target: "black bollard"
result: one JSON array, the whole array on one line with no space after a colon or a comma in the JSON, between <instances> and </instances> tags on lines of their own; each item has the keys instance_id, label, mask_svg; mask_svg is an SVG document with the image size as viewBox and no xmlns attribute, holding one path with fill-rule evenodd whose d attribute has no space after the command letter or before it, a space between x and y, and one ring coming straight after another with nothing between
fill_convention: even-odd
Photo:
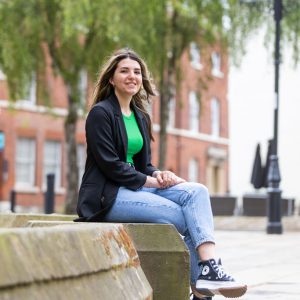
<instances>
[{"instance_id":1,"label":"black bollard","mask_svg":"<svg viewBox=\"0 0 300 300\"><path fill-rule=\"evenodd\" d=\"M46 214L50 214L54 212L54 191L55 175L53 174L47 174L47 189L45 193L44 209Z\"/></svg>"},{"instance_id":2,"label":"black bollard","mask_svg":"<svg viewBox=\"0 0 300 300\"><path fill-rule=\"evenodd\" d=\"M10 193L10 202L11 212L15 212L16 196L16 191L12 189Z\"/></svg>"},{"instance_id":3,"label":"black bollard","mask_svg":"<svg viewBox=\"0 0 300 300\"><path fill-rule=\"evenodd\" d=\"M282 212L280 211L282 210L281 206L282 204L280 184L281 179L280 174L278 163L278 157L275 155L270 155L270 164L268 178L268 197L267 214L268 218L267 231L268 234L282 234L283 231L281 219Z\"/></svg>"}]
</instances>

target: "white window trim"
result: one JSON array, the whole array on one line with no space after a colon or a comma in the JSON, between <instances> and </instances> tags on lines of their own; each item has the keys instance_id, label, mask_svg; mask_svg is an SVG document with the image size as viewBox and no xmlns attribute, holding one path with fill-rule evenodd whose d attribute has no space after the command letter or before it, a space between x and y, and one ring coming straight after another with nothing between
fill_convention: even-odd
<instances>
[{"instance_id":1,"label":"white window trim","mask_svg":"<svg viewBox=\"0 0 300 300\"><path fill-rule=\"evenodd\" d=\"M0 80L4 81L5 79L6 81L6 76L0 68Z\"/></svg>"},{"instance_id":2,"label":"white window trim","mask_svg":"<svg viewBox=\"0 0 300 300\"><path fill-rule=\"evenodd\" d=\"M199 178L199 164L197 159L196 158L192 158L189 160L189 164L188 173L189 181L194 182L198 182ZM193 174L192 172L193 170Z\"/></svg>"},{"instance_id":3,"label":"white window trim","mask_svg":"<svg viewBox=\"0 0 300 300\"><path fill-rule=\"evenodd\" d=\"M213 76L220 78L223 78L224 76L223 72L221 70L221 56L218 52L214 51L211 54L212 68L211 72ZM216 66L216 59L219 59L218 66ZM216 54L218 57L219 58L215 58Z\"/></svg>"},{"instance_id":4,"label":"white window trim","mask_svg":"<svg viewBox=\"0 0 300 300\"><path fill-rule=\"evenodd\" d=\"M64 187L62 185L62 145L61 141L57 140L46 140L44 144L44 154L45 156L45 149L47 142L59 143L58 144L60 149L59 150L59 167L58 174L59 172L59 177L58 179L55 173L55 180L54 187L55 193L62 193L60 192L64 191ZM45 172L45 158L44 156L43 162L43 173L42 190L46 190L47 186L47 180Z\"/></svg>"},{"instance_id":5,"label":"white window trim","mask_svg":"<svg viewBox=\"0 0 300 300\"><path fill-rule=\"evenodd\" d=\"M29 138L21 136L17 138L16 143L15 162L15 185L16 189L21 189L25 191L35 191L36 171L36 140L33 138ZM33 152L32 150L33 157L33 161L30 161L30 169L32 172L32 163L33 165L33 173L29 172L28 175L30 180L29 181L31 182L22 182L18 181L17 174L17 164L20 163L18 156L18 141L22 139L25 140L29 140L33 142Z\"/></svg>"},{"instance_id":6,"label":"white window trim","mask_svg":"<svg viewBox=\"0 0 300 300\"><path fill-rule=\"evenodd\" d=\"M14 188L14 190L18 193L19 193L36 194L40 192L40 188L37 186L30 186L20 183L15 183Z\"/></svg>"},{"instance_id":7,"label":"white window trim","mask_svg":"<svg viewBox=\"0 0 300 300\"><path fill-rule=\"evenodd\" d=\"M21 110L28 111L36 113L49 114L53 114L57 116L65 117L68 113L67 109L61 108L53 108L45 106L38 105L34 106L29 104L25 102L10 102L12 101L2 99L1 101L0 99L0 108L9 108Z\"/></svg>"},{"instance_id":8,"label":"white window trim","mask_svg":"<svg viewBox=\"0 0 300 300\"><path fill-rule=\"evenodd\" d=\"M189 51L190 59L190 65L196 70L201 70L203 69L203 65L201 63L201 57L200 50L198 46L195 42L191 42L190 45ZM192 51L196 52L197 51L198 53L199 61L195 61L193 55Z\"/></svg>"},{"instance_id":9,"label":"white window trim","mask_svg":"<svg viewBox=\"0 0 300 300\"><path fill-rule=\"evenodd\" d=\"M169 112L167 128L175 128L176 120L176 100L173 96L168 104Z\"/></svg>"},{"instance_id":10,"label":"white window trim","mask_svg":"<svg viewBox=\"0 0 300 300\"><path fill-rule=\"evenodd\" d=\"M221 136L220 135L221 129L221 119L220 121L221 115L220 106L220 102L217 98L213 97L211 101L211 135L217 137ZM216 127L215 122L217 121L218 127L216 131L215 129ZM217 112L217 116L215 115ZM217 110L217 111L215 110L216 108Z\"/></svg>"},{"instance_id":11,"label":"white window trim","mask_svg":"<svg viewBox=\"0 0 300 300\"><path fill-rule=\"evenodd\" d=\"M199 132L199 128L200 118L199 119L200 113L200 106L199 102L197 98L197 95L195 91L190 91L189 94L188 98L189 100L189 130L192 132ZM196 115L196 119L195 117Z\"/></svg>"},{"instance_id":12,"label":"white window trim","mask_svg":"<svg viewBox=\"0 0 300 300\"><path fill-rule=\"evenodd\" d=\"M16 102L26 107L32 107L36 106L36 102L37 98L36 99L37 85L36 75L37 74L33 73L31 81L29 88L28 94L28 98L26 99L20 99Z\"/></svg>"},{"instance_id":13,"label":"white window trim","mask_svg":"<svg viewBox=\"0 0 300 300\"><path fill-rule=\"evenodd\" d=\"M229 140L228 138L220 137L216 137L209 134L202 133L198 132L193 132L189 130L185 129L173 128L168 128L166 133L176 136L180 136L190 138L197 140L208 142L212 142L216 144L224 145L229 146ZM156 123L154 125L153 123L153 128L154 132L158 133L160 130L160 125Z\"/></svg>"}]
</instances>

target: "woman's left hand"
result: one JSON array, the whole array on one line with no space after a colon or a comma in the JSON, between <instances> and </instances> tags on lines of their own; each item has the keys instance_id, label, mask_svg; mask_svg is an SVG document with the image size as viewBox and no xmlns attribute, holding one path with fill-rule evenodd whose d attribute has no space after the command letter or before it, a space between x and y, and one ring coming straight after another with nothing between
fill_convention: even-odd
<instances>
[{"instance_id":1,"label":"woman's left hand","mask_svg":"<svg viewBox=\"0 0 300 300\"><path fill-rule=\"evenodd\" d=\"M174 185L185 182L185 180L179 177L172 172L170 171L157 171L159 172L155 172L154 176L156 177L161 186L161 188L167 188Z\"/></svg>"}]
</instances>

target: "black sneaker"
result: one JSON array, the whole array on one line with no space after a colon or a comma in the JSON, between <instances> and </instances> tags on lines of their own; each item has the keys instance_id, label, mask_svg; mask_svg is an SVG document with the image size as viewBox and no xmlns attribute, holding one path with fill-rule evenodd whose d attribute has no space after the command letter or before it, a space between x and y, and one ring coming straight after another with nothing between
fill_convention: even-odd
<instances>
[{"instance_id":1,"label":"black sneaker","mask_svg":"<svg viewBox=\"0 0 300 300\"><path fill-rule=\"evenodd\" d=\"M236 298L244 295L247 289L247 285L236 282L233 278L224 272L220 259L218 263L213 259L209 259L211 260L200 262L200 274L196 283L196 288L198 292L204 295L209 296L213 296L217 294L220 294L228 298Z\"/></svg>"}]
</instances>

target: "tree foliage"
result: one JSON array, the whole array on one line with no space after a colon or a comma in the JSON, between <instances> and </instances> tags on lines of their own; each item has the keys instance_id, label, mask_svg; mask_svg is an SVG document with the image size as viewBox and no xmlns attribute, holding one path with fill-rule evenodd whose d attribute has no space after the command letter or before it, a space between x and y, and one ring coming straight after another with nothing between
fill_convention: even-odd
<instances>
[{"instance_id":1,"label":"tree foliage","mask_svg":"<svg viewBox=\"0 0 300 300\"><path fill-rule=\"evenodd\" d=\"M61 76L68 90L68 115L65 122L68 164L68 184L67 203L69 212L74 211L78 181L77 175L75 136L79 98L78 82L81 70L87 70L90 79L94 81L102 61L113 49L127 46L133 48L145 58L156 80L160 96L160 167L164 167L166 148L166 127L168 116L168 104L178 88L181 79L179 67L179 61L184 50L188 48L191 41L196 41L202 47L219 43L229 50L230 55L237 61L241 58L245 50L245 40L265 23L267 27L267 40L272 41L274 36L273 1L265 0L250 1L228 0L154 0L148 1L133 0L0 0L0 67L7 77L11 99L22 98L31 80L33 71L40 75L46 72L46 54L50 55L53 73ZM293 45L295 62L299 61L300 11L300 1L283 0L282 40ZM47 82L42 80L38 83L47 90Z\"/></svg>"}]
</instances>

